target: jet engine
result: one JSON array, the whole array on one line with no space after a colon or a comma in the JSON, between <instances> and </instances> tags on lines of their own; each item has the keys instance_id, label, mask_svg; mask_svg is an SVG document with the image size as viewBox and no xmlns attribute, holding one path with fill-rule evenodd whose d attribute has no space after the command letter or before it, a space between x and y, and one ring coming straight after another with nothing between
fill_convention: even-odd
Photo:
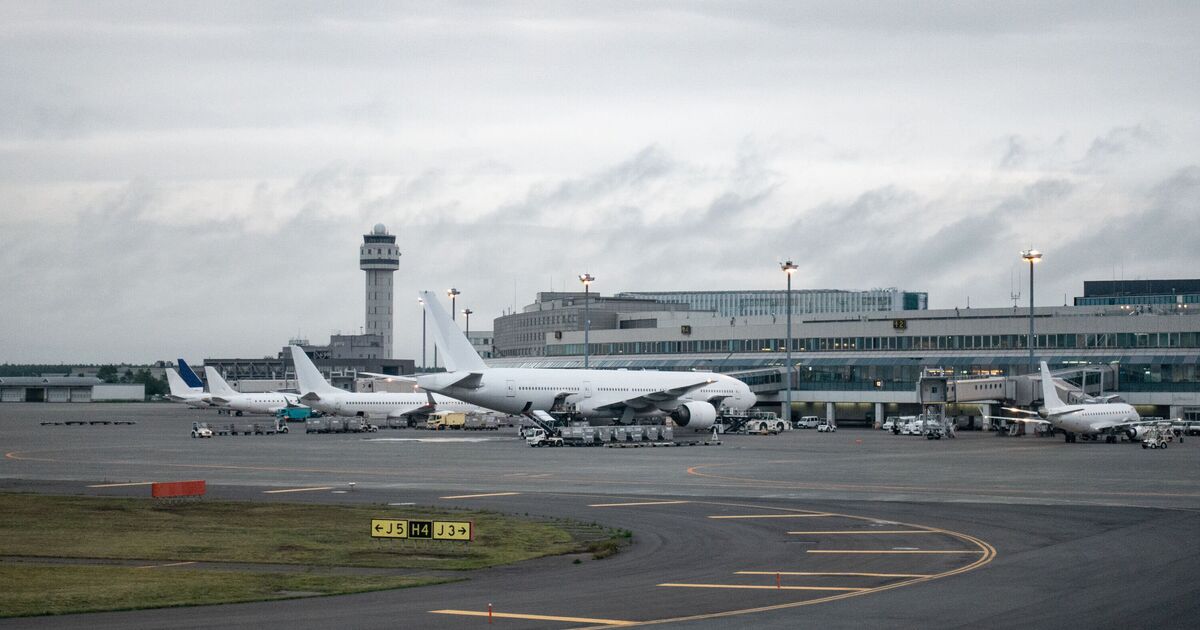
<instances>
[{"instance_id":1,"label":"jet engine","mask_svg":"<svg viewBox=\"0 0 1200 630\"><path fill-rule=\"evenodd\" d=\"M1130 441L1139 441L1146 434L1146 427L1142 426L1131 426L1126 429L1126 434Z\"/></svg>"},{"instance_id":2,"label":"jet engine","mask_svg":"<svg viewBox=\"0 0 1200 630\"><path fill-rule=\"evenodd\" d=\"M676 408L670 415L677 426L702 431L711 428L716 420L717 413L715 407L707 402L694 401L685 403Z\"/></svg>"}]
</instances>

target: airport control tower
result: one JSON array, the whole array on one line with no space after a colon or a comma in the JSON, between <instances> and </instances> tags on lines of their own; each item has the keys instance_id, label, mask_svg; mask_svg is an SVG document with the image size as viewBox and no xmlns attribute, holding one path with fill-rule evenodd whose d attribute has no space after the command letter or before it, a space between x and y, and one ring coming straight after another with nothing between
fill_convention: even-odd
<instances>
[{"instance_id":1,"label":"airport control tower","mask_svg":"<svg viewBox=\"0 0 1200 630\"><path fill-rule=\"evenodd\" d=\"M382 359L391 359L393 355L393 305L392 274L398 269L400 254L395 244L396 236L388 233L384 224L376 224L370 233L363 236L363 243L360 249L360 268L366 272L365 297L366 326L365 333L370 334L380 334L383 339Z\"/></svg>"}]
</instances>

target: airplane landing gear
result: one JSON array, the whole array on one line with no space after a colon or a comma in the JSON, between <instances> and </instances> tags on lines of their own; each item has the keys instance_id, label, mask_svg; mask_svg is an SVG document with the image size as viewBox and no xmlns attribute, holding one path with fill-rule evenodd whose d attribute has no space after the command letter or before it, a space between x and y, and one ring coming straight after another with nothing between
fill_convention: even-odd
<instances>
[{"instance_id":1,"label":"airplane landing gear","mask_svg":"<svg viewBox=\"0 0 1200 630\"><path fill-rule=\"evenodd\" d=\"M1065 439L1065 443L1076 443L1076 434L1068 432L1064 432Z\"/></svg>"}]
</instances>

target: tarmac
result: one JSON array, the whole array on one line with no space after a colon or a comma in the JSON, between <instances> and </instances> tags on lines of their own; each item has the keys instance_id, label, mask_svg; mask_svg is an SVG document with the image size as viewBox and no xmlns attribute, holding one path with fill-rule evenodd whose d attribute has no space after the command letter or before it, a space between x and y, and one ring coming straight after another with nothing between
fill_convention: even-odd
<instances>
[{"instance_id":1,"label":"tarmac","mask_svg":"<svg viewBox=\"0 0 1200 630\"><path fill-rule=\"evenodd\" d=\"M376 627L456 628L486 624L514 628L558 628L636 625L707 628L877 627L1192 627L1200 609L1200 439L1187 438L1165 450L1146 450L1132 444L1064 443L1061 438L1001 437L991 433L960 432L957 439L929 440L864 429L821 434L805 429L774 436L725 435L721 445L678 448L529 448L510 430L474 433L385 430L371 434L305 434L297 423L289 435L189 438L190 422L265 422L264 418L231 418L169 404L10 404L0 404L0 490L147 497L149 481L206 479L210 498L377 504L382 518L399 504L480 508L593 522L634 531L633 544L615 557L574 563L575 557L548 558L476 572L462 582L395 591L245 604L1 620L0 627L126 628L259 626L263 628ZM126 425L42 425L83 419L135 421Z\"/></svg>"}]
</instances>

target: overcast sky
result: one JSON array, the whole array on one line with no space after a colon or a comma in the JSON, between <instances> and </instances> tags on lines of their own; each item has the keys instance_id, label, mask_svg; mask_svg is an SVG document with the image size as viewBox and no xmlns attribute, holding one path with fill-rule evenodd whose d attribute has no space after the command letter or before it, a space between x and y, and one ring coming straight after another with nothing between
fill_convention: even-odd
<instances>
[{"instance_id":1,"label":"overcast sky","mask_svg":"<svg viewBox=\"0 0 1200 630\"><path fill-rule=\"evenodd\" d=\"M927 290L932 308L1008 305L1013 276L1027 300L1019 252L1033 244L1047 256L1038 269L1038 305L1054 305L1081 294L1084 279L1200 277L1200 2L823 2L410 3L0 2L0 362L95 362L268 355L298 334L323 344L332 331L357 332L363 324L363 273L356 268L361 235L380 221L396 234L403 255L396 281L396 357L420 355L419 289L457 287L477 329L543 290L578 289L577 273L592 272L595 291L784 288L777 262L791 256L800 264L796 288Z\"/></svg>"}]
</instances>

